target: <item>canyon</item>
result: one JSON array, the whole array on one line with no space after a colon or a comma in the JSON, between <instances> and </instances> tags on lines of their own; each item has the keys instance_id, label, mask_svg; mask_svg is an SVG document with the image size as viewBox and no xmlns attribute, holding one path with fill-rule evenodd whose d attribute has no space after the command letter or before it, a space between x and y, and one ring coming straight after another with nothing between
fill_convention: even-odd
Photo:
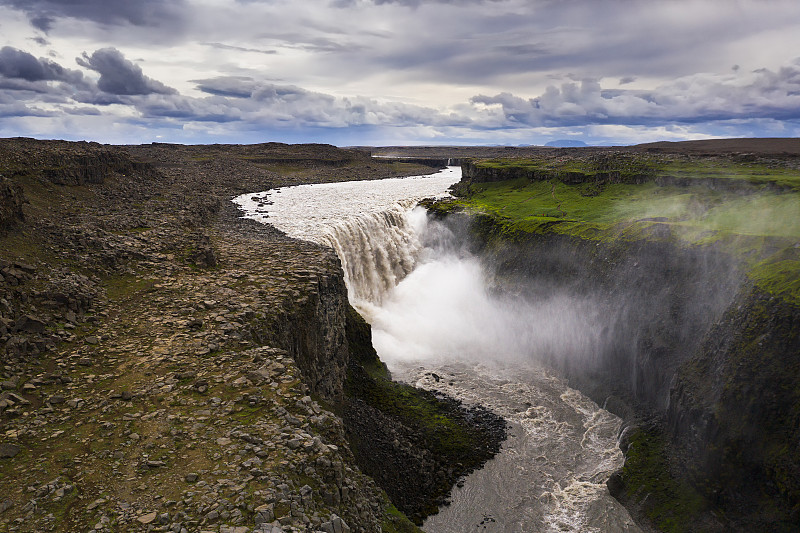
<instances>
[{"instance_id":1,"label":"canyon","mask_svg":"<svg viewBox=\"0 0 800 533\"><path fill-rule=\"evenodd\" d=\"M272 226L241 219L231 198L293 185L429 174L446 160L462 162L465 175L452 202L422 202L493 272L495 290L533 301L566 294L598 314L592 343L543 350L542 362L625 421L619 444L628 459L608 487L642 525L667 531L768 529L793 531L797 522L798 330L796 219L786 221L787 232L733 239L719 228L684 228L706 206L685 202L686 214L641 212L636 224L576 219L569 196L601 200L617 186L700 187L746 203L763 194L779 196L777 205L791 213L797 169L797 142L719 144L633 147L629 149L401 149L345 150L323 145L180 146L159 144L121 147L10 138L0 143L2 291L3 370L0 439L0 528L10 531L276 531L411 531L446 498L452 485L498 453L506 429L496 414L391 381L371 344L369 327L350 305L340 260L329 247L291 238ZM755 179L721 181L717 175L689 183L681 172L651 172L653 158L710 160L727 169L749 165ZM409 484L398 483L398 465L417 465ZM456 469L453 457L465 454L464 444L478 451ZM514 205L535 216L514 217ZM406 498L424 485L421 497ZM451 440L438 438L447 427Z\"/></svg>"}]
</instances>

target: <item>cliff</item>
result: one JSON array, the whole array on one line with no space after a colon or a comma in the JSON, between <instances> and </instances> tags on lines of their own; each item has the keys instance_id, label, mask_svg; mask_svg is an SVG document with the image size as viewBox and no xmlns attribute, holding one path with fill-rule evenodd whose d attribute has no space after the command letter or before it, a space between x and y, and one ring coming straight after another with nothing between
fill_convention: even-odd
<instances>
[{"instance_id":1,"label":"cliff","mask_svg":"<svg viewBox=\"0 0 800 533\"><path fill-rule=\"evenodd\" d=\"M543 360L569 378L570 382L627 420L620 444L627 457L625 468L609 482L609 488L641 520L663 531L797 531L799 502L796 482L800 458L796 447L800 382L797 359L800 316L797 208L799 176L796 159L744 158L737 154L695 158L681 155L609 153L512 160L477 161L464 165L464 180L454 188L461 198L432 206L432 211L455 227L469 227L467 234L503 290L540 302L556 296L569 299L589 325L562 314L573 339L591 338L591 342L566 354L550 348Z\"/></svg>"},{"instance_id":2,"label":"cliff","mask_svg":"<svg viewBox=\"0 0 800 533\"><path fill-rule=\"evenodd\" d=\"M229 199L237 194L303 182L385 178L386 166L371 166L365 155L322 145L186 146L156 145L133 147L12 139L0 141L0 213L4 230L0 242L0 531L216 531L414 531L413 525L394 508L383 490L359 470L340 417L331 410L343 401L351 350L346 328L349 307L340 264L331 250L289 238L270 227L242 220ZM393 173L418 173L421 168L408 164L390 168Z\"/></svg>"}]
</instances>

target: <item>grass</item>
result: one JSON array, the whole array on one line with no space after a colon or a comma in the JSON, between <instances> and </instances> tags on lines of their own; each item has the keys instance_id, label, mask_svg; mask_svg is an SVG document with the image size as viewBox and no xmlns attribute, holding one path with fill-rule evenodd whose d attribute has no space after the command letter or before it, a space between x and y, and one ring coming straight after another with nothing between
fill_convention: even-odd
<instances>
[{"instance_id":1,"label":"grass","mask_svg":"<svg viewBox=\"0 0 800 533\"><path fill-rule=\"evenodd\" d=\"M761 163L744 163L716 158L697 160L675 160L656 166L658 173L693 179L702 179L715 178L747 181L752 184L764 184L771 183L800 192L800 172L790 168L771 166Z\"/></svg>"},{"instance_id":2,"label":"grass","mask_svg":"<svg viewBox=\"0 0 800 533\"><path fill-rule=\"evenodd\" d=\"M154 280L150 279L142 279L136 276L130 275L116 275L105 280L104 284L109 300L114 301L129 299L143 292L152 290L154 285Z\"/></svg>"},{"instance_id":3,"label":"grass","mask_svg":"<svg viewBox=\"0 0 800 533\"><path fill-rule=\"evenodd\" d=\"M422 533L422 530L415 525L401 512L393 505L390 504L386 510L384 515L384 519L382 525L382 531L386 533Z\"/></svg>"},{"instance_id":4,"label":"grass","mask_svg":"<svg viewBox=\"0 0 800 533\"><path fill-rule=\"evenodd\" d=\"M596 177L609 178L618 182L628 182L635 178L655 179L661 177L700 180L717 179L738 180L755 185L773 184L779 187L800 191L800 171L790 168L758 162L742 162L720 157L697 158L661 157L638 154L615 154L601 156L577 158L573 157L544 157L537 159L492 159L476 161L475 166L479 169L490 169L504 171L520 171L538 175L544 179L566 177L569 173L582 174L588 178Z\"/></svg>"},{"instance_id":5,"label":"grass","mask_svg":"<svg viewBox=\"0 0 800 533\"><path fill-rule=\"evenodd\" d=\"M460 209L489 216L507 238L517 239L534 234L558 234L587 240L606 241L649 239L668 239L682 246L719 246L741 259L754 283L771 293L794 303L800 303L800 261L795 246L800 240L800 171L752 163L739 163L718 158L664 161L642 156L641 162L626 158L615 160L492 160L477 162L479 168L537 170L538 175L485 183L470 183L461 197L438 209L442 212ZM708 180L713 178L748 182L745 188L726 188ZM587 179L575 181L564 172L584 172ZM633 184L624 177L638 174L648 178ZM656 180L664 176L691 180L681 182ZM607 178L616 172L621 178Z\"/></svg>"}]
</instances>

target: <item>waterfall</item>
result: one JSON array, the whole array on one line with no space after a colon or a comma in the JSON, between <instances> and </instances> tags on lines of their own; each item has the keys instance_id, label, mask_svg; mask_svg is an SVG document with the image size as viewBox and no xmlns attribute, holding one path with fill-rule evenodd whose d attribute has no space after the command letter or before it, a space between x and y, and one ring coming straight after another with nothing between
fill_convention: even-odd
<instances>
[{"instance_id":1,"label":"waterfall","mask_svg":"<svg viewBox=\"0 0 800 533\"><path fill-rule=\"evenodd\" d=\"M408 202L395 205L383 211L367 213L349 217L323 229L317 242L328 245L335 250L342 264L351 302L362 307L366 305L380 305L385 295L413 270L421 244L408 216L410 207Z\"/></svg>"},{"instance_id":2,"label":"waterfall","mask_svg":"<svg viewBox=\"0 0 800 533\"><path fill-rule=\"evenodd\" d=\"M426 210L412 207L422 198L441 195L461 177L460 167L453 167L428 177L299 186L241 196L235 199L248 217L267 222L295 237L332 247L340 258L351 301L372 325L373 345L395 377L471 404L480 403L507 419L511 436L499 454L452 492L452 504L426 520L425 530L434 533L460 533L473 530L612 533L639 531L624 508L609 495L604 480L622 464L622 455L616 444L620 421L538 365L536 355L591 353L602 323L596 319L598 307L586 296L555 293L530 301L493 291L479 260L466 252L446 225L428 220Z\"/></svg>"},{"instance_id":3,"label":"waterfall","mask_svg":"<svg viewBox=\"0 0 800 533\"><path fill-rule=\"evenodd\" d=\"M412 271L422 247L417 236L419 226L425 220L410 214L419 199L446 195L447 189L461 178L460 167L449 167L433 175L365 181L295 186L242 195L232 200L244 211L246 217L271 224L292 236L332 247L340 258L351 302L368 315L369 307L380 306L388 292Z\"/></svg>"}]
</instances>

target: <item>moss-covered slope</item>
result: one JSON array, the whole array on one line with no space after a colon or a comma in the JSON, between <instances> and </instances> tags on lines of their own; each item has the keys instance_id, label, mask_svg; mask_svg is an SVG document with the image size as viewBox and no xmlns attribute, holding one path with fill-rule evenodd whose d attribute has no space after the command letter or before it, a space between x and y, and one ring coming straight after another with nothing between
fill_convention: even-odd
<instances>
[{"instance_id":1,"label":"moss-covered slope","mask_svg":"<svg viewBox=\"0 0 800 533\"><path fill-rule=\"evenodd\" d=\"M790 163L758 160L742 162L731 158L700 158L613 154L579 158L543 157L539 159L484 160L464 164L464 179L455 189L460 198L440 210L462 209L489 215L505 228L508 234L562 234L595 241L670 240L681 246L716 244L744 263L751 279L764 291L800 305L800 189L800 171Z\"/></svg>"}]
</instances>

